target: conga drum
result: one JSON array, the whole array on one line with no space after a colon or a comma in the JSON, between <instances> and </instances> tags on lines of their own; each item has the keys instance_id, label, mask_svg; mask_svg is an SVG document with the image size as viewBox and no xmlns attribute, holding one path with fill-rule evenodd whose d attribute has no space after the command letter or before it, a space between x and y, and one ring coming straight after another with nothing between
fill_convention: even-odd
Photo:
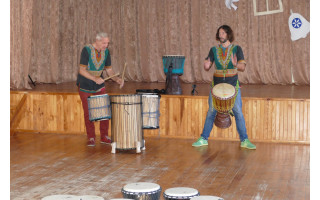
<instances>
[{"instance_id":1,"label":"conga drum","mask_svg":"<svg viewBox=\"0 0 320 200\"><path fill-rule=\"evenodd\" d=\"M235 103L237 92L235 87L229 84L225 83L221 83L214 86L211 93L213 102L212 102L214 107L217 111L217 113L214 124L218 127L223 129L231 126L231 119L229 113L232 109Z\"/></svg>"},{"instance_id":2,"label":"conga drum","mask_svg":"<svg viewBox=\"0 0 320 200\"><path fill-rule=\"evenodd\" d=\"M107 120L111 118L111 114L110 99L108 94L105 94L101 95L95 95L88 97L88 101L89 119L91 121L96 121Z\"/></svg>"},{"instance_id":3,"label":"conga drum","mask_svg":"<svg viewBox=\"0 0 320 200\"><path fill-rule=\"evenodd\" d=\"M160 113L159 109L160 105L160 95L156 94L154 94L142 93L142 115L143 129L158 129L159 127L159 121Z\"/></svg>"},{"instance_id":4,"label":"conga drum","mask_svg":"<svg viewBox=\"0 0 320 200\"><path fill-rule=\"evenodd\" d=\"M112 153L115 153L115 149L129 150L130 149L136 149L137 153L141 152L140 148L144 146L142 126L142 99L141 95L134 94L132 95L113 95L110 97L111 101L112 116L111 121L111 129L112 133L111 137L112 143Z\"/></svg>"},{"instance_id":5,"label":"conga drum","mask_svg":"<svg viewBox=\"0 0 320 200\"><path fill-rule=\"evenodd\" d=\"M128 198L138 200L159 200L161 192L161 188L160 185L154 183L142 182L139 182L135 183L131 183L124 186L121 191L123 195L124 198Z\"/></svg>"},{"instance_id":6,"label":"conga drum","mask_svg":"<svg viewBox=\"0 0 320 200\"><path fill-rule=\"evenodd\" d=\"M208 196L204 195L202 196L193 197L189 200L225 200L223 198L215 196Z\"/></svg>"},{"instance_id":7,"label":"conga drum","mask_svg":"<svg viewBox=\"0 0 320 200\"><path fill-rule=\"evenodd\" d=\"M193 188L185 187L177 187L173 188L170 188L164 191L163 196L165 199L166 200L184 200L188 199L188 200L192 198L193 197L201 195L197 192L199 191Z\"/></svg>"}]
</instances>

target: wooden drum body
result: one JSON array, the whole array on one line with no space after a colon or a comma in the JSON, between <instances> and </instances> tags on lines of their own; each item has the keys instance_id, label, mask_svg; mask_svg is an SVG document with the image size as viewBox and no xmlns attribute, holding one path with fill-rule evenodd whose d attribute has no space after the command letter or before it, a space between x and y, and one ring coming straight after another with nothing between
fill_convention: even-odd
<instances>
[{"instance_id":1,"label":"wooden drum body","mask_svg":"<svg viewBox=\"0 0 320 200\"><path fill-rule=\"evenodd\" d=\"M96 121L107 120L111 118L111 112L110 103L110 99L108 94L105 94L101 95L95 95L88 97L87 102L88 100L89 119L91 121Z\"/></svg>"},{"instance_id":2,"label":"wooden drum body","mask_svg":"<svg viewBox=\"0 0 320 200\"><path fill-rule=\"evenodd\" d=\"M159 127L159 121L160 113L159 109L160 105L160 96L157 94L152 94L144 93L146 94L141 94L142 96L142 115L143 129L158 129Z\"/></svg>"},{"instance_id":3,"label":"wooden drum body","mask_svg":"<svg viewBox=\"0 0 320 200\"><path fill-rule=\"evenodd\" d=\"M221 83L214 86L211 91L213 103L214 108L217 110L217 114L215 120L215 125L220 128L227 128L231 126L231 119L229 113L229 112L233 107L235 103L237 92L235 87L229 84L225 83Z\"/></svg>"},{"instance_id":4,"label":"wooden drum body","mask_svg":"<svg viewBox=\"0 0 320 200\"><path fill-rule=\"evenodd\" d=\"M112 134L111 138L112 142L112 153L115 153L115 149L136 149L138 154L141 152L139 147L143 147L144 143L143 139L142 124L142 100L141 95L114 95L110 97L111 101L112 116L111 123L111 128Z\"/></svg>"}]
</instances>

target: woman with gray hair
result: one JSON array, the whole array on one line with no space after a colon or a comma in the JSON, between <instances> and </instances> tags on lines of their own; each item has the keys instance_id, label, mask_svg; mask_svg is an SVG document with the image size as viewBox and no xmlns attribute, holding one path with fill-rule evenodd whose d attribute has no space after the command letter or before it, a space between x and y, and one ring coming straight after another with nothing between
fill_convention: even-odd
<instances>
[{"instance_id":1,"label":"woman with gray hair","mask_svg":"<svg viewBox=\"0 0 320 200\"><path fill-rule=\"evenodd\" d=\"M88 97L92 95L99 95L106 94L105 82L102 76L104 70L106 70L108 76L112 76L115 74L112 68L111 63L111 59L108 47L110 41L108 35L102 32L96 35L96 41L92 44L87 45L83 48L81 53L79 71L77 79L77 85L79 89L79 94L81 99L84 112L85 123L88 141L87 142L87 146L95 146L95 132L94 123L89 120ZM109 120L101 120L100 123L100 135L101 137L100 142L106 144L110 144L111 140L108 136ZM120 88L122 88L124 84L124 80L118 77L113 77L112 80L116 82L120 85Z\"/></svg>"}]
</instances>

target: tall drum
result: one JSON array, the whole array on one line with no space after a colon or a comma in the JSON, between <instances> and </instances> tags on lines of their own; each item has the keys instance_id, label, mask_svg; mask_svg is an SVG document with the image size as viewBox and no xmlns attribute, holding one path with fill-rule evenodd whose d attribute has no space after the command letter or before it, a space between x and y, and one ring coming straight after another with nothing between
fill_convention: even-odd
<instances>
[{"instance_id":1,"label":"tall drum","mask_svg":"<svg viewBox=\"0 0 320 200\"><path fill-rule=\"evenodd\" d=\"M111 102L112 116L111 120L112 142L112 153L115 153L115 149L136 149L138 154L140 151L144 144L143 138L142 123L142 100L141 95L114 95L110 96Z\"/></svg>"}]
</instances>

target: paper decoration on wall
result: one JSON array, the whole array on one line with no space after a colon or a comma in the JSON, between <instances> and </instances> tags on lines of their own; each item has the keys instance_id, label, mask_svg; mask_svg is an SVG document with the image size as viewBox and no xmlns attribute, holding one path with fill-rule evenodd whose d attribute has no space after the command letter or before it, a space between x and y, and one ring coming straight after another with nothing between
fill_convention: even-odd
<instances>
[{"instance_id":1,"label":"paper decoration on wall","mask_svg":"<svg viewBox=\"0 0 320 200\"><path fill-rule=\"evenodd\" d=\"M277 10L269 10L269 7L268 0L264 0L266 1L266 9L268 10L259 12L257 11L256 0L253 0L253 6L254 12L254 16L258 16L272 14L283 12L283 7L282 0L278 0L279 9Z\"/></svg>"},{"instance_id":2,"label":"paper decoration on wall","mask_svg":"<svg viewBox=\"0 0 320 200\"><path fill-rule=\"evenodd\" d=\"M289 29L291 33L291 40L293 41L297 40L301 38L305 38L310 31L310 24L304 17L297 13L292 13L292 10L290 10L291 14L288 21Z\"/></svg>"},{"instance_id":3,"label":"paper decoration on wall","mask_svg":"<svg viewBox=\"0 0 320 200\"><path fill-rule=\"evenodd\" d=\"M232 3L240 1L238 0L225 0L225 4L228 9L231 9L231 7L235 10L237 10L237 6Z\"/></svg>"}]
</instances>

